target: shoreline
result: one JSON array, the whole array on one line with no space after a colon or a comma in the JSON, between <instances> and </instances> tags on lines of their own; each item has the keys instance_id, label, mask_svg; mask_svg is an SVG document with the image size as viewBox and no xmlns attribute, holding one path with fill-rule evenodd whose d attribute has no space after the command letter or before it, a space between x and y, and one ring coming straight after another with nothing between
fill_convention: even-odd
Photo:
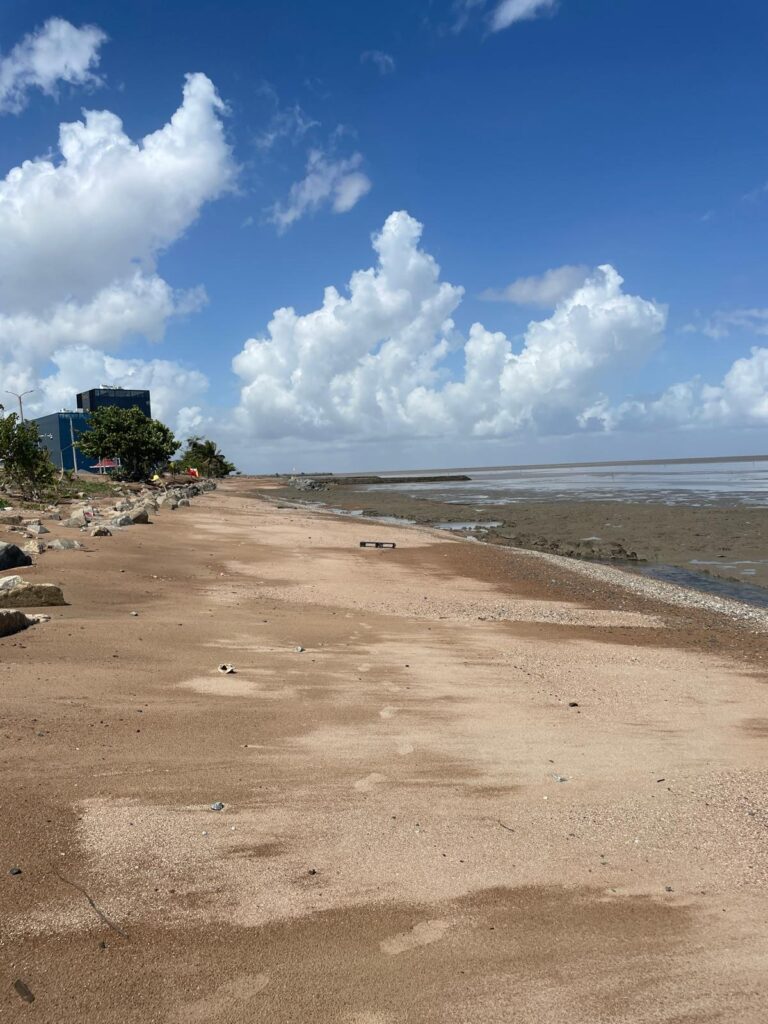
<instances>
[{"instance_id":1,"label":"shoreline","mask_svg":"<svg viewBox=\"0 0 768 1024\"><path fill-rule=\"evenodd\" d=\"M535 500L483 505L411 496L394 490L363 490L338 484L310 493L277 481L269 490L276 499L301 502L318 501L344 512L391 518L431 527L452 522L476 524L476 538L499 545L562 555L581 562L673 566L698 575L759 588L768 594L768 508L722 505L691 507L632 501Z\"/></svg>"},{"instance_id":2,"label":"shoreline","mask_svg":"<svg viewBox=\"0 0 768 1024\"><path fill-rule=\"evenodd\" d=\"M0 642L0 683L5 739L0 752L4 829L0 832L1 1008L13 1019L26 1010L12 986L19 979L35 996L35 1011L58 1024L123 1024L127 1002L136 1021L311 1021L315 1024L495 1023L514 1013L543 1024L588 1023L599 1017L650 1023L662 997L668 1015L763 1021L768 876L764 845L766 639L733 619L628 591L591 565L488 544L472 544L434 530L377 525L375 537L396 542L396 549L360 549L372 524L305 509L278 509L273 488L251 497L254 480L233 480L155 522L88 540L88 550L49 551L21 575L61 586L69 605L50 609L51 621Z\"/></svg>"}]
</instances>

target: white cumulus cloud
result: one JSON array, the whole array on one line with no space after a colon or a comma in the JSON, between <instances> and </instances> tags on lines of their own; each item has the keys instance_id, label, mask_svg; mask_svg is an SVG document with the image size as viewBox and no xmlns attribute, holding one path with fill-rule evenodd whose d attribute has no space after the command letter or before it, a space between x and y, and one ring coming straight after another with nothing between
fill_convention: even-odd
<instances>
[{"instance_id":1,"label":"white cumulus cloud","mask_svg":"<svg viewBox=\"0 0 768 1024\"><path fill-rule=\"evenodd\" d=\"M501 0L492 12L490 19L492 31L500 31L509 27L516 22L533 19L555 9L558 0Z\"/></svg>"},{"instance_id":2,"label":"white cumulus cloud","mask_svg":"<svg viewBox=\"0 0 768 1024\"><path fill-rule=\"evenodd\" d=\"M329 158L323 151L316 149L309 153L305 177L292 185L287 201L274 204L269 217L281 233L306 214L314 212L324 205L330 205L334 213L342 213L351 210L361 198L370 191L372 184L368 176L359 169L363 161L362 155L358 152L347 158L339 159Z\"/></svg>"},{"instance_id":3,"label":"white cumulus cloud","mask_svg":"<svg viewBox=\"0 0 768 1024\"><path fill-rule=\"evenodd\" d=\"M492 301L501 301L544 308L550 308L584 283L589 274L589 268L582 265L565 265L558 268L547 270L543 275L522 277L501 289L489 289L482 293L482 298Z\"/></svg>"},{"instance_id":4,"label":"white cumulus cloud","mask_svg":"<svg viewBox=\"0 0 768 1024\"><path fill-rule=\"evenodd\" d=\"M54 354L61 361L72 346L81 367L77 390L90 385L85 377L90 370L84 352L93 350L97 362L126 339L137 335L159 341L170 317L195 311L206 299L202 288L179 294L156 273L157 258L195 222L203 205L231 187L237 172L222 124L223 104L206 75L187 75L182 103L165 126L134 143L124 132L120 118L109 112L86 111L82 121L60 126L60 157L31 159L10 170L0 185L0 375L12 388L37 386ZM138 363L110 363L136 375ZM194 379L181 372L178 387L191 385Z\"/></svg>"},{"instance_id":5,"label":"white cumulus cloud","mask_svg":"<svg viewBox=\"0 0 768 1024\"><path fill-rule=\"evenodd\" d=\"M162 420L178 433L180 439L188 436L203 422L199 406L191 404L203 397L208 387L207 378L199 371L185 367L175 361L155 359L149 361L117 358L83 345L69 347L53 353L51 359L55 370L38 381L38 391L25 402L25 409L31 415L39 415L60 409L73 409L75 395L85 387L110 385L151 390L152 415Z\"/></svg>"},{"instance_id":6,"label":"white cumulus cloud","mask_svg":"<svg viewBox=\"0 0 768 1024\"><path fill-rule=\"evenodd\" d=\"M604 399L583 413L583 425L610 431L616 430L713 429L768 427L768 348L753 347L749 355L735 360L719 384L711 385L699 378L674 384L655 397L648 399L632 399L613 405Z\"/></svg>"},{"instance_id":7,"label":"white cumulus cloud","mask_svg":"<svg viewBox=\"0 0 768 1024\"><path fill-rule=\"evenodd\" d=\"M289 436L315 439L407 437L506 436L522 431L556 432L576 429L578 416L610 376L643 359L660 344L666 318L666 310L654 302L624 293L620 275L608 265L594 269L581 285L560 300L550 318L530 323L521 343L474 323L466 340L459 334L452 318L463 297L463 289L441 281L438 263L419 246L422 226L404 211L393 213L373 240L377 265L352 274L346 295L331 287L326 288L321 308L301 316L292 308L277 309L265 335L248 340L232 366L243 382L236 418L240 429L250 436L274 439ZM463 356L463 370L458 378L447 358L454 352Z\"/></svg>"},{"instance_id":8,"label":"white cumulus cloud","mask_svg":"<svg viewBox=\"0 0 768 1024\"><path fill-rule=\"evenodd\" d=\"M101 82L94 70L98 65L100 48L107 38L106 34L96 26L88 25L78 28L62 18L51 18L40 28L24 37L6 56L0 56L0 112L18 113L26 106L29 90L36 88L49 95L54 95L59 82L77 85L94 85Z\"/></svg>"}]
</instances>

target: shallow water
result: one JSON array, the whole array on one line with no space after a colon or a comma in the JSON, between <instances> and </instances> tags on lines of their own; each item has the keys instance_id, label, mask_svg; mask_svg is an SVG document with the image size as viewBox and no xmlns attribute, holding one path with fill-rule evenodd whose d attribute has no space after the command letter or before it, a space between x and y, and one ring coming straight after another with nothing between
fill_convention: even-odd
<instances>
[{"instance_id":1,"label":"shallow water","mask_svg":"<svg viewBox=\"0 0 768 1024\"><path fill-rule=\"evenodd\" d=\"M764 457L750 461L713 460L703 463L604 466L596 467L570 466L532 469L512 467L466 471L472 478L468 481L382 485L372 485L363 489L372 492L386 488L413 496L451 503L472 503L483 506L516 502L555 501L610 501L619 503L627 501L703 507L726 504L760 507L768 507L768 462Z\"/></svg>"},{"instance_id":2,"label":"shallow water","mask_svg":"<svg viewBox=\"0 0 768 1024\"><path fill-rule=\"evenodd\" d=\"M743 582L708 576L671 565L645 565L641 566L633 566L631 570L644 576L675 584L715 596L738 601L761 608L768 608L768 590Z\"/></svg>"}]
</instances>

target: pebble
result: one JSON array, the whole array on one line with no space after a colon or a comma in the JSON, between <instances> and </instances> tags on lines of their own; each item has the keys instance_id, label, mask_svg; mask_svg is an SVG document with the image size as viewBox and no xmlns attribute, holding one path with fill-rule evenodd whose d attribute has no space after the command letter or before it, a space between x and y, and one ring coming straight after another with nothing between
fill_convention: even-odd
<instances>
[{"instance_id":1,"label":"pebble","mask_svg":"<svg viewBox=\"0 0 768 1024\"><path fill-rule=\"evenodd\" d=\"M14 983L13 988L22 1000L28 1003L33 1003L35 996L29 988L21 979L17 979Z\"/></svg>"},{"instance_id":2,"label":"pebble","mask_svg":"<svg viewBox=\"0 0 768 1024\"><path fill-rule=\"evenodd\" d=\"M222 802L218 801L211 804L211 810L216 811L222 811L226 805Z\"/></svg>"},{"instance_id":3,"label":"pebble","mask_svg":"<svg viewBox=\"0 0 768 1024\"><path fill-rule=\"evenodd\" d=\"M568 707L572 708L576 708L580 706L579 705L578 702L572 701L573 702L569 702Z\"/></svg>"},{"instance_id":4,"label":"pebble","mask_svg":"<svg viewBox=\"0 0 768 1024\"><path fill-rule=\"evenodd\" d=\"M8 873L12 876L17 876L22 874L22 869L16 866L11 867Z\"/></svg>"},{"instance_id":5,"label":"pebble","mask_svg":"<svg viewBox=\"0 0 768 1024\"><path fill-rule=\"evenodd\" d=\"M305 650L302 646L298 645L294 648L294 653L303 653Z\"/></svg>"}]
</instances>

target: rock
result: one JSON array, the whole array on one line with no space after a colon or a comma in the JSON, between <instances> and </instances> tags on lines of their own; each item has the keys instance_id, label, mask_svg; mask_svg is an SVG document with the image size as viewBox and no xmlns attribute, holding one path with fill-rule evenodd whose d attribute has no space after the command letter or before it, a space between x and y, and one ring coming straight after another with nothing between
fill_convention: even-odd
<instances>
[{"instance_id":1,"label":"rock","mask_svg":"<svg viewBox=\"0 0 768 1024\"><path fill-rule=\"evenodd\" d=\"M28 581L19 576L10 576L0 580L0 606L8 608L58 606L66 604L61 588L53 584Z\"/></svg>"},{"instance_id":2,"label":"rock","mask_svg":"<svg viewBox=\"0 0 768 1024\"><path fill-rule=\"evenodd\" d=\"M301 491L313 491L326 489L326 484L310 477L291 477L288 481L288 486Z\"/></svg>"},{"instance_id":3,"label":"rock","mask_svg":"<svg viewBox=\"0 0 768 1024\"><path fill-rule=\"evenodd\" d=\"M86 521L84 517L78 516L74 516L67 519L62 520L60 526L71 529L81 529L86 525Z\"/></svg>"},{"instance_id":4,"label":"rock","mask_svg":"<svg viewBox=\"0 0 768 1024\"><path fill-rule=\"evenodd\" d=\"M149 518L149 514L146 508L141 507L133 510L128 514L131 523L136 524L147 524L150 522Z\"/></svg>"},{"instance_id":5,"label":"rock","mask_svg":"<svg viewBox=\"0 0 768 1024\"><path fill-rule=\"evenodd\" d=\"M82 545L78 542L73 540L58 538L46 543L47 550L68 550L81 549Z\"/></svg>"},{"instance_id":6,"label":"rock","mask_svg":"<svg viewBox=\"0 0 768 1024\"><path fill-rule=\"evenodd\" d=\"M45 526L40 523L31 523L29 524L25 524L25 528L28 535L33 537L48 533L50 532Z\"/></svg>"},{"instance_id":7,"label":"rock","mask_svg":"<svg viewBox=\"0 0 768 1024\"><path fill-rule=\"evenodd\" d=\"M103 525L98 525L93 528L90 532L90 536L95 537L108 537L113 535L109 528Z\"/></svg>"},{"instance_id":8,"label":"rock","mask_svg":"<svg viewBox=\"0 0 768 1024\"><path fill-rule=\"evenodd\" d=\"M185 497L181 497L177 503L177 507L190 507L191 504L189 499Z\"/></svg>"},{"instance_id":9,"label":"rock","mask_svg":"<svg viewBox=\"0 0 768 1024\"><path fill-rule=\"evenodd\" d=\"M23 545L22 549L26 554L33 555L40 554L45 551L47 546L45 541L40 540L32 540Z\"/></svg>"},{"instance_id":10,"label":"rock","mask_svg":"<svg viewBox=\"0 0 768 1024\"><path fill-rule=\"evenodd\" d=\"M235 669L233 665L224 663L218 666L218 671L223 674L231 674L235 673Z\"/></svg>"},{"instance_id":11,"label":"rock","mask_svg":"<svg viewBox=\"0 0 768 1024\"><path fill-rule=\"evenodd\" d=\"M302 646L298 645L294 648L294 653L303 653L305 650Z\"/></svg>"},{"instance_id":12,"label":"rock","mask_svg":"<svg viewBox=\"0 0 768 1024\"><path fill-rule=\"evenodd\" d=\"M24 981L20 979L16 979L14 983L13 988L22 1000L28 1003L34 1002L35 997L30 988L26 985Z\"/></svg>"},{"instance_id":13,"label":"rock","mask_svg":"<svg viewBox=\"0 0 768 1024\"><path fill-rule=\"evenodd\" d=\"M21 611L0 609L0 637L10 636L27 628L37 622L36 618L28 616Z\"/></svg>"},{"instance_id":14,"label":"rock","mask_svg":"<svg viewBox=\"0 0 768 1024\"><path fill-rule=\"evenodd\" d=\"M216 811L222 811L225 806L223 802L217 801L211 805L211 810Z\"/></svg>"},{"instance_id":15,"label":"rock","mask_svg":"<svg viewBox=\"0 0 768 1024\"><path fill-rule=\"evenodd\" d=\"M111 525L117 527L127 527L133 525L133 520L129 514L123 514L113 518L110 522Z\"/></svg>"},{"instance_id":16,"label":"rock","mask_svg":"<svg viewBox=\"0 0 768 1024\"><path fill-rule=\"evenodd\" d=\"M32 565L32 561L31 557L14 544L0 542L0 570L13 569L24 566Z\"/></svg>"},{"instance_id":17,"label":"rock","mask_svg":"<svg viewBox=\"0 0 768 1024\"><path fill-rule=\"evenodd\" d=\"M172 510L178 509L178 502L175 498L171 497L165 502L166 506Z\"/></svg>"},{"instance_id":18,"label":"rock","mask_svg":"<svg viewBox=\"0 0 768 1024\"><path fill-rule=\"evenodd\" d=\"M568 707L573 708L578 708L579 704L577 702L573 701L568 703Z\"/></svg>"},{"instance_id":19,"label":"rock","mask_svg":"<svg viewBox=\"0 0 768 1024\"><path fill-rule=\"evenodd\" d=\"M0 516L0 527L18 526L22 524L22 516L17 514L7 513L2 513Z\"/></svg>"},{"instance_id":20,"label":"rock","mask_svg":"<svg viewBox=\"0 0 768 1024\"><path fill-rule=\"evenodd\" d=\"M12 876L17 876L22 874L22 869L16 866L11 867L8 873Z\"/></svg>"},{"instance_id":21,"label":"rock","mask_svg":"<svg viewBox=\"0 0 768 1024\"><path fill-rule=\"evenodd\" d=\"M131 611L130 615L134 617L137 617L139 613L136 611Z\"/></svg>"},{"instance_id":22,"label":"rock","mask_svg":"<svg viewBox=\"0 0 768 1024\"><path fill-rule=\"evenodd\" d=\"M61 521L62 517L60 513L54 512L47 516L49 521Z\"/></svg>"}]
</instances>

